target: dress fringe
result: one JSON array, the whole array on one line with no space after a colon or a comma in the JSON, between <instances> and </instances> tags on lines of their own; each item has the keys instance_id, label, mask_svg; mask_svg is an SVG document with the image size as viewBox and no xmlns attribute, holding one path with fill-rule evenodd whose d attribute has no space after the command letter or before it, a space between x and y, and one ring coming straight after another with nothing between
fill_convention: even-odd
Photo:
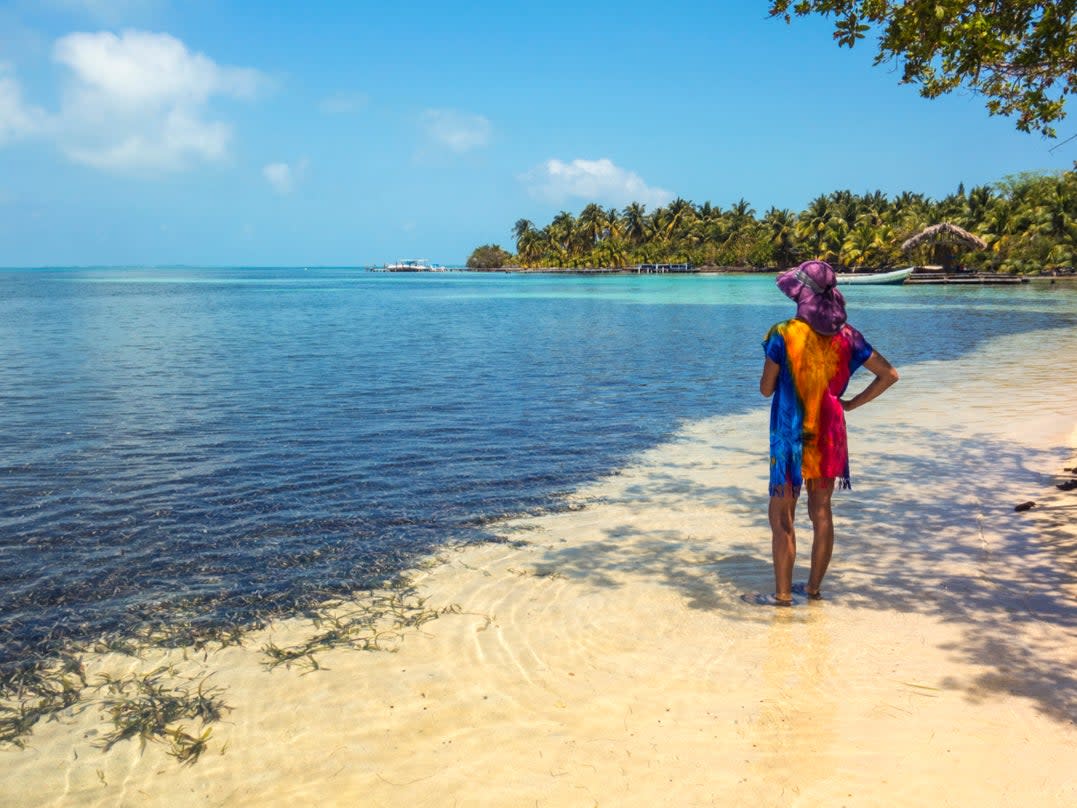
<instances>
[{"instance_id":1,"label":"dress fringe","mask_svg":"<svg viewBox=\"0 0 1077 808\"><path fill-rule=\"evenodd\" d=\"M787 496L786 491L789 490L792 496L799 496L802 486L788 482L784 484L771 484L769 487L769 495L772 497L777 497L781 498ZM847 475L834 478L836 485L835 487L841 490L852 490L851 478ZM810 479L803 482L810 491L816 479Z\"/></svg>"},{"instance_id":2,"label":"dress fringe","mask_svg":"<svg viewBox=\"0 0 1077 808\"><path fill-rule=\"evenodd\" d=\"M792 496L799 496L801 488L801 486L790 483L785 484L773 485L770 486L770 496L782 498L786 496L786 490L788 489Z\"/></svg>"}]
</instances>

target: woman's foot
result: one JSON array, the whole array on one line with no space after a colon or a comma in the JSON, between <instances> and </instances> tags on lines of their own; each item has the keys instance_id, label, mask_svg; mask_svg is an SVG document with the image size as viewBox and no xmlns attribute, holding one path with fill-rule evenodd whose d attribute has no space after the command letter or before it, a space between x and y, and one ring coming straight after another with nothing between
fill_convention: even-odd
<instances>
[{"instance_id":1,"label":"woman's foot","mask_svg":"<svg viewBox=\"0 0 1077 808\"><path fill-rule=\"evenodd\" d=\"M767 606L786 607L793 606L795 601L791 595L782 597L775 594L759 593L751 593L742 596L742 600L753 605Z\"/></svg>"},{"instance_id":2,"label":"woman's foot","mask_svg":"<svg viewBox=\"0 0 1077 808\"><path fill-rule=\"evenodd\" d=\"M792 590L794 594L801 595L811 600L822 600L821 590L817 589L813 591L808 589L807 583L799 582L793 585Z\"/></svg>"}]
</instances>

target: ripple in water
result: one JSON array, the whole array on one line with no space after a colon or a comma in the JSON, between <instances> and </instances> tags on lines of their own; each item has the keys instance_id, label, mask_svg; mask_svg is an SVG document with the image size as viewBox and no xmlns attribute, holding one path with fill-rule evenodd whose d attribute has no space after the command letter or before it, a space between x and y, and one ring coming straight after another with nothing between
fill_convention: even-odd
<instances>
[{"instance_id":1,"label":"ripple in water","mask_svg":"<svg viewBox=\"0 0 1077 808\"><path fill-rule=\"evenodd\" d=\"M32 653L48 652L61 642L178 618L204 629L241 624L336 593L380 583L441 542L490 539L485 526L508 515L560 507L562 494L621 465L632 453L665 439L682 421L759 406L756 388L762 334L790 311L769 279L510 276L378 276L351 270L59 270L0 272L0 288L8 313L0 327L6 360L1 368L0 451L0 666L7 670ZM990 336L1075 324L1075 295L1026 290L874 289L849 293L853 320L895 363L956 358Z\"/></svg>"}]
</instances>

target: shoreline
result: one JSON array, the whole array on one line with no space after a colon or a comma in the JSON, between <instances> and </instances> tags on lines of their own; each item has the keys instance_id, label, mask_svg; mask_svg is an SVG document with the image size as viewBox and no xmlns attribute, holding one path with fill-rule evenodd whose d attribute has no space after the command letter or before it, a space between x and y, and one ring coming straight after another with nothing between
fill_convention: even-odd
<instances>
[{"instance_id":1,"label":"shoreline","mask_svg":"<svg viewBox=\"0 0 1077 808\"><path fill-rule=\"evenodd\" d=\"M507 274L608 275L634 275L663 277L687 275L754 276L774 276L785 270L774 268L724 267L700 267L688 272L640 272L630 267L609 268L595 267L574 268L560 267L528 268L513 266L484 269L457 267L433 270L405 271L395 270L389 271L378 267L361 265L349 266L241 266L133 265L121 266L99 265L76 266L0 267L0 272L9 272L123 270L222 270L226 269L245 270L358 270L383 274L399 274L404 275L442 273ZM1052 275L1048 274L1012 274L983 271L982 275L995 275L1003 279L1026 279L1031 282L1062 283L1077 283L1077 273ZM839 280L844 275L863 275L891 270L897 267L852 272L844 271L838 273ZM956 272L952 277L961 278Z\"/></svg>"},{"instance_id":2,"label":"shoreline","mask_svg":"<svg viewBox=\"0 0 1077 808\"><path fill-rule=\"evenodd\" d=\"M1077 569L1056 563L1077 551L1077 530L1067 517L1074 492L1052 492L1055 470L1072 465L1077 439L1071 401L1057 399L1058 359L1074 355L1077 336L1053 331L1051 353L1028 354L1038 335L997 338L985 347L984 371L962 377L960 362L925 362L904 368L891 405L867 407L850 416L855 490L835 499L839 539L824 602L778 611L745 606L737 594L771 584L760 439L766 428L766 409L687 424L671 442L647 451L618 473L577 492L567 512L511 520L497 527L505 542L443 549L410 577L416 600L394 605L377 625L389 654L331 645L267 670L265 648L298 649L327 628L299 617L282 620L226 649L145 650L142 658L113 653L86 660L88 671L134 676L171 664L179 681L211 682L229 708L196 763L182 767L161 744L124 740L105 753L95 746L108 728L97 702L37 726L24 751L6 750L5 804L275 805L327 797L349 804L630 805L841 801L845 805L921 804L925 792L942 802L1011 805L1015 794L1035 795L1037 805L1072 805L1077 786L1067 774L1077 768L1077 586ZM356 604L340 603L333 618L340 627ZM1037 499L1029 513L1014 513L1015 503Z\"/></svg>"},{"instance_id":3,"label":"shoreline","mask_svg":"<svg viewBox=\"0 0 1077 808\"><path fill-rule=\"evenodd\" d=\"M775 276L786 270L768 268L702 267L687 271L665 272L640 272L633 268L600 268L596 267L580 268L538 268L503 267L491 269L458 268L449 271L480 274L487 273L504 274L615 275L657 277L710 275L733 276ZM985 272L951 273L945 276L950 282L966 280L972 285L974 279L994 277L1005 283L1015 283L1019 280L1034 283L1077 283L1077 274L1052 275L1048 274L1021 275ZM838 273L839 285L842 277L849 275L863 276L889 271L895 268L884 268L876 270L851 272L845 271ZM927 281L912 281L909 286Z\"/></svg>"}]
</instances>

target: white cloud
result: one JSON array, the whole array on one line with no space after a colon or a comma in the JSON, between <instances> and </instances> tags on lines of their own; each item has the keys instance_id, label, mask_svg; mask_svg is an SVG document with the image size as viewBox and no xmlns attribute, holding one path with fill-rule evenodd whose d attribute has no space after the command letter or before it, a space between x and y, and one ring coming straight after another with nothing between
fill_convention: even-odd
<instances>
[{"instance_id":1,"label":"white cloud","mask_svg":"<svg viewBox=\"0 0 1077 808\"><path fill-rule=\"evenodd\" d=\"M320 110L327 114L346 114L355 112L366 106L369 99L364 93L337 93L322 100L319 105Z\"/></svg>"},{"instance_id":2,"label":"white cloud","mask_svg":"<svg viewBox=\"0 0 1077 808\"><path fill-rule=\"evenodd\" d=\"M617 205L622 205L635 201L654 207L666 204L674 198L674 194L664 189L648 186L638 174L620 167L607 158L595 160L576 159L567 163L557 159L551 159L522 176L532 195L543 200L560 204L571 198Z\"/></svg>"},{"instance_id":3,"label":"white cloud","mask_svg":"<svg viewBox=\"0 0 1077 808\"><path fill-rule=\"evenodd\" d=\"M252 97L265 81L256 70L220 66L203 54L190 52L183 42L167 34L127 31L118 36L108 32L71 34L56 41L53 58L71 70L62 90L61 110L57 118L57 136L60 147L70 159L99 168L140 172L154 172L180 169L194 160L216 160L226 155L232 132L230 124L206 119L206 106L214 96Z\"/></svg>"},{"instance_id":4,"label":"white cloud","mask_svg":"<svg viewBox=\"0 0 1077 808\"><path fill-rule=\"evenodd\" d=\"M298 182L302 180L307 168L308 161L304 158L294 165L282 162L270 163L263 167L263 175L279 194L288 194L292 192Z\"/></svg>"},{"instance_id":5,"label":"white cloud","mask_svg":"<svg viewBox=\"0 0 1077 808\"><path fill-rule=\"evenodd\" d=\"M435 142L456 152L461 153L487 145L490 139L491 127L489 120L483 116L463 113L453 110L427 110L423 116L423 124L428 137Z\"/></svg>"},{"instance_id":6,"label":"white cloud","mask_svg":"<svg viewBox=\"0 0 1077 808\"><path fill-rule=\"evenodd\" d=\"M47 124L47 118L42 110L26 105L22 97L21 88L8 65L0 62L0 145L13 140L37 134L43 130Z\"/></svg>"}]
</instances>

